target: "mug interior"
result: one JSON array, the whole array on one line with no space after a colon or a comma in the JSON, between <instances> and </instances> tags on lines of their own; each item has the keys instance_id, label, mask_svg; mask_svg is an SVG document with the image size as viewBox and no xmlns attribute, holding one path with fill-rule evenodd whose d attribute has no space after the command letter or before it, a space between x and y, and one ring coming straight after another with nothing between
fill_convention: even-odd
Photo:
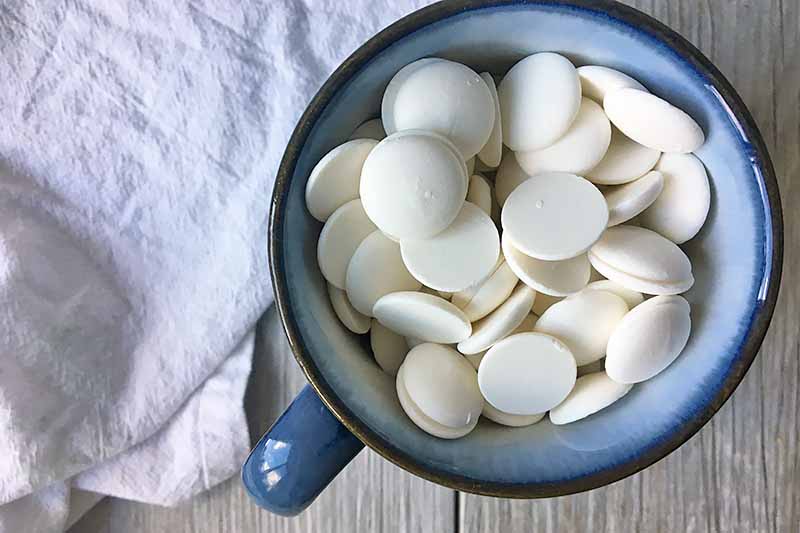
<instances>
[{"instance_id":1,"label":"mug interior","mask_svg":"<svg viewBox=\"0 0 800 533\"><path fill-rule=\"evenodd\" d=\"M290 338L301 363L345 422L380 452L413 472L460 489L507 495L552 495L586 489L618 478L646 466L685 440L730 392L730 374L744 372L755 354L747 334L764 309L769 290L774 249L772 212L759 155L747 126L734 116L730 106L705 73L677 49L608 12L556 3L517 5L498 5L469 9L424 26L392 42L376 42L373 55L333 92L295 149L294 168L278 192L272 215L272 257L277 296ZM326 152L344 141L360 122L379 115L381 96L388 81L402 66L425 56L438 56L465 63L478 72L502 74L520 58L538 51L557 51L578 65L595 64L616 68L637 78L653 92L685 110L700 123L708 139L697 154L708 169L713 201L707 222L700 234L683 247L692 260L696 285L685 295L692 308L692 336L682 355L664 373L636 387L615 405L579 422L558 427L546 420L526 428L506 428L482 419L475 431L460 440L440 440L421 431L405 416L396 398L394 380L380 370L370 354L368 337L351 334L338 321L328 301L324 280L316 264L316 245L321 226L304 208L304 188L311 169ZM653 458L653 449L667 450Z\"/></svg>"}]
</instances>

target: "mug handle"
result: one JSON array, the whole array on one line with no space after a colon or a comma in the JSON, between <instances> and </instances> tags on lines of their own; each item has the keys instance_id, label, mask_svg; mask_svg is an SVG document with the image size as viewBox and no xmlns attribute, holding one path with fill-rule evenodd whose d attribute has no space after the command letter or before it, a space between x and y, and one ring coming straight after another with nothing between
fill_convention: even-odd
<instances>
[{"instance_id":1,"label":"mug handle","mask_svg":"<svg viewBox=\"0 0 800 533\"><path fill-rule=\"evenodd\" d=\"M285 516L294 516L305 510L342 469L364 448L364 444L349 431L328 409L310 386L306 385L287 409L261 438L245 462L242 469L242 480L245 487L257 504L273 513Z\"/></svg>"}]
</instances>

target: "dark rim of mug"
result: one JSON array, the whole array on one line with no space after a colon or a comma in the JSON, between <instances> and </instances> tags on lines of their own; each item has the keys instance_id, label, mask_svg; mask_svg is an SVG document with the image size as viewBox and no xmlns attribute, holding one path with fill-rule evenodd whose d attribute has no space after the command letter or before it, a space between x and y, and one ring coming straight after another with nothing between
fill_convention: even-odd
<instances>
[{"instance_id":1,"label":"dark rim of mug","mask_svg":"<svg viewBox=\"0 0 800 533\"><path fill-rule=\"evenodd\" d=\"M777 180L765 143L749 111L730 83L701 52L684 38L657 20L635 9L610 0L449 0L425 7L401 19L377 34L345 60L326 81L307 107L293 132L277 173L269 218L269 258L277 307L292 350L309 381L324 403L343 424L361 440L385 458L418 476L457 490L498 497L523 498L539 498L566 495L601 487L637 473L671 453L703 427L728 399L751 365L765 336L776 304L781 277L783 248L783 223ZM717 395L667 438L649 447L636 457L604 470L576 478L549 483L510 483L486 481L458 475L430 466L395 446L364 423L344 404L320 372L303 342L289 302L289 292L283 264L283 221L286 193L302 149L317 120L338 90L374 56L397 41L424 27L460 13L483 8L524 4L560 6L579 9L610 17L655 38L669 47L691 66L709 80L720 94L747 140L754 148L754 160L763 177L768 203L764 208L771 214L764 224L771 224L772 233L766 237L768 247L771 236L772 260L769 270L766 295L759 308L754 311L750 329Z\"/></svg>"}]
</instances>

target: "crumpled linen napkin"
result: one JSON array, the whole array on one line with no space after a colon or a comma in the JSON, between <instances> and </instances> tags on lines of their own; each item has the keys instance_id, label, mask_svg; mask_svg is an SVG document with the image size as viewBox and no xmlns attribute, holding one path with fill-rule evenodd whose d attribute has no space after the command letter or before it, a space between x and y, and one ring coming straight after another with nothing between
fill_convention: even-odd
<instances>
[{"instance_id":1,"label":"crumpled linen napkin","mask_svg":"<svg viewBox=\"0 0 800 533\"><path fill-rule=\"evenodd\" d=\"M213 375L196 390L160 431L142 442L68 480L60 481L0 507L0 532L46 533L66 530L105 495L163 505L173 505L193 494L207 489L237 472L247 453L249 446L246 423L241 405L249 374L255 334L250 333Z\"/></svg>"},{"instance_id":2,"label":"crumpled linen napkin","mask_svg":"<svg viewBox=\"0 0 800 533\"><path fill-rule=\"evenodd\" d=\"M378 29L427 2L423 0L311 0L197 1L120 0L108 1L6 0L0 4L0 531L58 531L70 521L70 507L88 507L103 493L170 505L237 472L248 443L241 403L252 347L251 328L272 300L266 257L266 219L273 177L288 136L309 98L338 63Z\"/></svg>"}]
</instances>

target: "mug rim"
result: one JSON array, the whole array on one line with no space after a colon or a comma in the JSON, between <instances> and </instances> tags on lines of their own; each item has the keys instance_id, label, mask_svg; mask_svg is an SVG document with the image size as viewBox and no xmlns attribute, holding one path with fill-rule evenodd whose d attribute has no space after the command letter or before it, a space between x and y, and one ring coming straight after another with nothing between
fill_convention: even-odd
<instances>
[{"instance_id":1,"label":"mug rim","mask_svg":"<svg viewBox=\"0 0 800 533\"><path fill-rule=\"evenodd\" d=\"M322 401L338 420L361 441L386 459L417 476L453 489L482 495L509 498L544 498L574 494L608 485L641 471L673 452L702 428L724 404L742 380L758 353L774 312L782 274L783 242L783 220L778 183L768 149L752 116L733 86L705 55L681 35L647 14L613 0L446 0L422 8L398 20L371 38L348 57L328 78L308 105L293 131L277 172L269 215L268 252L277 309L292 352L309 382ZM422 28L458 14L484 8L527 4L570 7L605 14L655 38L677 52L684 61L709 79L730 110L730 114L754 149L755 163L763 178L771 227L772 255L763 303L754 311L751 325L740 347L737 359L730 368L717 394L701 409L662 442L645 450L636 457L614 466L582 477L550 483L508 483L481 480L429 468L420 460L395 446L368 426L345 405L321 373L305 346L289 303L289 292L283 264L283 216L288 188L306 140L323 111L342 86L377 54L397 41Z\"/></svg>"}]
</instances>

